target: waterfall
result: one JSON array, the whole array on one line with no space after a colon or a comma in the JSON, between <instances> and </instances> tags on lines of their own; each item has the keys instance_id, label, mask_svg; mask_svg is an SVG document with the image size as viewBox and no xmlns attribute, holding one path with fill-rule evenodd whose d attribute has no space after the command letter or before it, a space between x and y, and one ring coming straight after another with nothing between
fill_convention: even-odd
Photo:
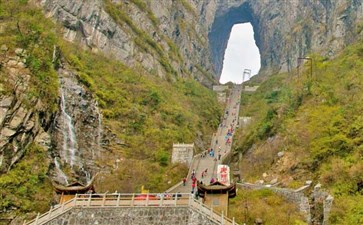
<instances>
[{"instance_id":1,"label":"waterfall","mask_svg":"<svg viewBox=\"0 0 363 225\"><path fill-rule=\"evenodd\" d=\"M54 164L55 162L57 176L63 179L65 184L67 185L69 184L68 182L68 178L65 173L61 170L59 161L58 161L57 157L54 157Z\"/></svg>"},{"instance_id":2,"label":"waterfall","mask_svg":"<svg viewBox=\"0 0 363 225\"><path fill-rule=\"evenodd\" d=\"M82 167L81 166L80 171L83 172L86 178L86 181L87 183L91 181L91 174Z\"/></svg>"},{"instance_id":3,"label":"waterfall","mask_svg":"<svg viewBox=\"0 0 363 225\"><path fill-rule=\"evenodd\" d=\"M100 156L100 154L102 147L101 148L102 140L102 131L103 133L102 124L102 114L101 114L97 103L96 105L96 110L95 110L98 116L98 123L97 132L96 143L98 147L98 152L97 156ZM92 156L94 159L94 150L92 150Z\"/></svg>"},{"instance_id":4,"label":"waterfall","mask_svg":"<svg viewBox=\"0 0 363 225\"><path fill-rule=\"evenodd\" d=\"M68 169L70 169L70 172L65 173L70 176L69 180L75 178L83 182L85 181L89 182L91 179L91 175L97 166L94 160L100 156L103 135L102 118L101 111L98 106L98 102L93 97L93 95L78 82L76 75L69 71L64 69L59 69L58 72L60 83L60 87L59 94L60 98L57 126L57 144L56 148L59 156L59 162Z\"/></svg>"},{"instance_id":5,"label":"waterfall","mask_svg":"<svg viewBox=\"0 0 363 225\"><path fill-rule=\"evenodd\" d=\"M63 131L62 129L63 137L63 145L64 159L65 159L67 163L69 163L72 168L76 161L76 155L77 142L74 128L71 116L66 112L66 106L64 92L62 88L61 90L61 108L63 120Z\"/></svg>"}]
</instances>

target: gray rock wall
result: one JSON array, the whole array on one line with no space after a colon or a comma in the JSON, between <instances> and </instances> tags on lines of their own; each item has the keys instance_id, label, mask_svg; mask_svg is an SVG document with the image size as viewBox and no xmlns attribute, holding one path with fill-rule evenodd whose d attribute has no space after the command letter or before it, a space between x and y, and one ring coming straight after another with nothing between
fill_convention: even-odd
<instances>
[{"instance_id":1,"label":"gray rock wall","mask_svg":"<svg viewBox=\"0 0 363 225\"><path fill-rule=\"evenodd\" d=\"M50 148L50 137L46 132L51 124L51 120L54 116L52 112L44 106L41 100L35 97L30 98L27 93L29 92L30 72L25 66L26 53L21 49L16 49L15 52L10 51L6 46L2 46L0 52L0 66L2 67L0 75L6 82L0 82L0 174L5 173L24 156L27 147L34 141L46 149Z\"/></svg>"},{"instance_id":2,"label":"gray rock wall","mask_svg":"<svg viewBox=\"0 0 363 225\"><path fill-rule=\"evenodd\" d=\"M111 2L121 10L133 25L124 20L116 22L106 11L104 1L100 0L91 1L73 0L33 0L45 9L46 15L55 19L63 25L64 31L64 38L73 42L77 42L94 51L100 51L121 61L130 66L141 66L150 73L162 77L167 77L172 72L174 76L182 77L191 76L209 86L216 82L210 79L213 73L209 53L206 27L198 23L198 13L195 9L196 3L192 2L186 6L179 1L143 1L147 9L143 9L131 1L123 1L115 0ZM165 67L165 63L170 64L174 72L168 71ZM145 36L149 38L147 42ZM155 48L160 48L160 51Z\"/></svg>"},{"instance_id":3,"label":"gray rock wall","mask_svg":"<svg viewBox=\"0 0 363 225\"><path fill-rule=\"evenodd\" d=\"M204 4L209 12L213 15L205 18L209 27L209 45L211 52L217 75L221 73L225 50L232 26L237 23L251 22L254 28L256 44L260 50L261 58L261 69L262 73L269 74L272 72L285 71L291 70L297 66L297 57L307 56L310 52L317 52L323 56L334 57L344 47L355 40L362 35L362 30L359 31L359 26L363 25L363 3L359 0L348 1L344 0L328 0L320 1L298 0L285 0L281 1L269 0L260 1L250 0L238 0L234 1L226 0L214 0Z\"/></svg>"},{"instance_id":4,"label":"gray rock wall","mask_svg":"<svg viewBox=\"0 0 363 225\"><path fill-rule=\"evenodd\" d=\"M54 148L52 152L52 157L57 159L58 163L52 163L51 172L53 179L60 183L66 184L67 179L70 183L74 177L79 181L87 183L97 170L95 163L95 159L100 158L101 154L103 138L102 120L102 116L98 108L98 104L91 92L78 81L77 75L66 68L61 68L57 71L60 82L59 105L59 109L57 113L51 130L51 134ZM65 178L59 170L68 171L68 178Z\"/></svg>"},{"instance_id":5,"label":"gray rock wall","mask_svg":"<svg viewBox=\"0 0 363 225\"><path fill-rule=\"evenodd\" d=\"M130 0L126 1L114 0L113 3L120 6L129 17L133 24L150 37L153 41L159 45L165 54L163 57L155 51L147 51L136 44L135 39L138 35L129 25L116 23L104 8L104 1L58 0L37 0L44 8L48 15L62 23L64 27L64 37L71 41L79 42L95 51L101 51L114 57L128 65L140 65L148 71L164 78L168 73L162 65L163 58L167 60L175 71L177 76L191 76L208 86L212 84L208 74L212 75L218 80L222 70L225 51L232 26L237 23L251 22L254 28L256 44L261 52L261 74L267 74L280 71L289 71L297 67L297 58L316 52L328 57L333 57L345 46L355 40L363 31L358 29L363 23L363 3L359 0L334 0L315 1L305 0L285 0L281 1L269 0L260 1L250 0L210 0L198 1L194 0L182 1L146 1L145 9L141 9ZM171 54L174 45L177 47L180 57Z\"/></svg>"},{"instance_id":6,"label":"gray rock wall","mask_svg":"<svg viewBox=\"0 0 363 225\"><path fill-rule=\"evenodd\" d=\"M119 207L117 208L74 208L64 214L59 216L46 224L46 225L73 224L84 225L97 224L112 225L110 224L135 225L172 225L214 225L219 224L210 220L205 216L190 208L186 207Z\"/></svg>"}]
</instances>

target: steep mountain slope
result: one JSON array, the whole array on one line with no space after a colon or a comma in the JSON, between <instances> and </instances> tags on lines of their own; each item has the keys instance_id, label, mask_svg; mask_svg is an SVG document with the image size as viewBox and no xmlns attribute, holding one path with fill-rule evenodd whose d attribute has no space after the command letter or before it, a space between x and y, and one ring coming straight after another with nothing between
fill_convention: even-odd
<instances>
[{"instance_id":1,"label":"steep mountain slope","mask_svg":"<svg viewBox=\"0 0 363 225\"><path fill-rule=\"evenodd\" d=\"M0 28L1 64L1 93L0 97L1 119L1 168L0 187L1 221L18 223L26 215L33 218L35 211L45 211L53 201L50 178L64 184L77 180L84 182L97 172L101 172L97 186L98 191L118 191L129 192L140 191L141 184L155 191L161 191L180 180L187 170L184 165L169 165L172 142L195 142L198 148L204 148L205 143L209 142L211 133L217 125L222 111L214 93L197 82L187 77L174 77L179 82L171 82L147 72L143 68L127 66L107 56L90 52L57 37L60 30L51 20L45 18L41 10L30 3L14 1L1 1ZM102 124L100 133L98 125L100 121ZM101 118L96 108L103 114Z\"/></svg>"},{"instance_id":2,"label":"steep mountain slope","mask_svg":"<svg viewBox=\"0 0 363 225\"><path fill-rule=\"evenodd\" d=\"M263 1L245 0L238 0L234 1L222 0L194 1L196 0L163 1L117 0L112 1L50 0L43 1L37 0L45 9L48 16L52 16L64 26L64 37L68 40L80 42L95 51L101 51L111 55L128 65L140 65L147 70L164 77L169 73L182 77L191 76L208 86L212 83L211 76L219 80L223 64L224 54L233 24L249 22L253 25L256 43L261 53L261 73L266 75L278 71L289 71L296 67L297 63L296 59L312 51L318 51L325 56L332 57L348 44L356 39L356 32L363 17L363 3L359 0L321 0L317 1L305 0L280 1L270 0Z\"/></svg>"},{"instance_id":3,"label":"steep mountain slope","mask_svg":"<svg viewBox=\"0 0 363 225\"><path fill-rule=\"evenodd\" d=\"M222 69L224 54L231 29L235 23L242 23L249 22L253 25L256 43L260 51L261 57L261 69L260 74L268 75L279 71L284 72L293 70L297 65L297 58L313 52L318 52L320 54L330 58L337 54L340 50L357 38L357 30L363 18L363 5L362 1L356 0L320 0L316 1L306 0L277 1L273 0L259 1L250 0L228 1L207 1L205 11L212 12L207 20L209 28L209 39L213 62L218 76Z\"/></svg>"},{"instance_id":4,"label":"steep mountain slope","mask_svg":"<svg viewBox=\"0 0 363 225\"><path fill-rule=\"evenodd\" d=\"M162 190L179 180L186 170L185 166L168 164L172 142L195 142L200 150L209 142L212 130L217 126L221 111L214 94L207 88L216 83L220 75L225 47L233 24L239 22L251 22L255 30L257 44L261 51L262 73L267 74L278 71L292 71L297 62L296 58L314 51L325 57L334 57L338 51L362 35L363 4L360 0L314 1L307 0L281 1L259 1L247 0L227 1L213 0L209 1L183 0L172 1L108 0L83 1L79 0L0 0L0 135L0 186L1 190L0 201L2 217L7 221L25 213L46 210L50 201L50 180L65 183L77 180L85 182L98 171L102 172L97 185L99 191L137 191L142 184L154 191ZM290 128L300 127L282 115L299 112L302 103L309 100L316 89L324 98L315 101L333 102L339 99L330 90L330 86L318 86L308 80L285 89L282 75L278 75L262 85L270 93L266 96L262 92L251 98L255 105L249 112L255 113L256 121L262 121L254 132L241 138L242 145L237 149L247 150L254 144L281 131L276 124L282 121ZM335 154L330 145L336 143L323 137L308 136L305 143L295 142L296 149L314 148L313 162L325 161L326 155ZM308 167L296 176L314 175L323 167L318 163L307 162ZM340 108L322 108L338 121L346 119ZM350 153L353 144L331 131L320 130L318 134L328 132L344 147L347 141ZM358 93L359 85L347 83L347 88ZM262 102L265 97L274 107ZM280 140L278 136L268 141ZM284 104L277 100L282 96ZM324 121L319 128L330 121ZM269 160L261 160L263 165ZM316 113L307 111L308 115ZM306 137L298 132L298 136ZM351 62L341 62L347 65Z\"/></svg>"},{"instance_id":5,"label":"steep mountain slope","mask_svg":"<svg viewBox=\"0 0 363 225\"><path fill-rule=\"evenodd\" d=\"M256 93L243 95L242 106L245 109L242 116L251 116L253 121L248 127L237 134L239 143L235 146L237 151L243 152L243 158L238 164L245 181L254 182L262 180L268 183L273 179L277 179L281 186L296 188L304 185L305 181L312 180L314 186L318 183L334 197L334 202L330 216L331 224L362 224L362 207L363 203L362 190L363 175L362 134L363 126L361 113L363 109L361 103L363 96L362 88L363 54L363 39L350 46L332 61L326 59L316 55L312 55L313 73L311 77L309 61L298 71L287 74L275 74L263 82ZM318 224L323 221L314 221Z\"/></svg>"},{"instance_id":6,"label":"steep mountain slope","mask_svg":"<svg viewBox=\"0 0 363 225\"><path fill-rule=\"evenodd\" d=\"M209 59L207 33L206 27L196 24L199 18L198 13L195 9L195 3L184 1L148 1L132 0L124 1L98 0L92 1L49 0L45 1L37 1L45 10L48 16L52 16L64 26L64 37L68 40L81 43L94 51L99 51L110 55L128 65L139 66L152 74L174 81L176 77L192 77L208 86L214 83L212 66Z\"/></svg>"}]
</instances>

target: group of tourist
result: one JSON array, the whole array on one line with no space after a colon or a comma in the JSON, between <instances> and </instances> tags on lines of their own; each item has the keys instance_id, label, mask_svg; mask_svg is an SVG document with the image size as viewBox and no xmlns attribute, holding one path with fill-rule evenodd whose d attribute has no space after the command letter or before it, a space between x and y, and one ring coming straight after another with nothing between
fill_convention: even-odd
<instances>
[{"instance_id":1,"label":"group of tourist","mask_svg":"<svg viewBox=\"0 0 363 225\"><path fill-rule=\"evenodd\" d=\"M235 125L238 117L237 112L237 107L239 107L239 103L238 101L234 104L231 103L232 98L230 98L228 102L230 106L226 110L223 118L219 127L218 136L222 135L225 131L225 127L227 131L224 137L224 140L218 139L217 133L213 133L213 139L212 146L201 153L201 157L202 159L209 155L209 157L212 157L215 162L222 160L223 155L222 150L226 155L228 146L230 146L232 141L232 137L235 130ZM194 193L198 192L195 190L197 182L196 172L194 168L191 173L191 193ZM202 183L205 178L206 180L208 168L201 172L201 176L200 183ZM216 179L212 177L209 182L211 184L217 181ZM239 94L237 90L233 90L232 95L237 95ZM187 178L183 178L183 185L186 186ZM228 121L229 116L233 117L232 121ZM226 145L222 148L221 144L225 144Z\"/></svg>"}]
</instances>

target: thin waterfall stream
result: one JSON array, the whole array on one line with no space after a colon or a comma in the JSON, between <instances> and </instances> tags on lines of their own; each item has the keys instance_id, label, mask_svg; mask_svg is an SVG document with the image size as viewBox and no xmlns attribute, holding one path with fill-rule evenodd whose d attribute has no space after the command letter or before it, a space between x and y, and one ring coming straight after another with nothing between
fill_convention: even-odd
<instances>
[{"instance_id":1,"label":"thin waterfall stream","mask_svg":"<svg viewBox=\"0 0 363 225\"><path fill-rule=\"evenodd\" d=\"M62 113L63 121L63 146L64 160L68 163L69 163L72 168L76 162L76 156L77 142L74 125L73 124L71 116L67 113L66 108L65 94L63 89L61 87L61 105L60 103Z\"/></svg>"},{"instance_id":2,"label":"thin waterfall stream","mask_svg":"<svg viewBox=\"0 0 363 225\"><path fill-rule=\"evenodd\" d=\"M94 172L98 170L96 162L100 157L102 150L103 127L102 124L102 113L97 101L92 94L77 79L76 75L65 69L59 69L58 73L60 82L59 95L59 109L55 129L56 134L55 145L55 149L53 157L57 157L54 161L54 173L57 180L62 183L69 182L76 180L82 183L89 182Z\"/></svg>"},{"instance_id":3,"label":"thin waterfall stream","mask_svg":"<svg viewBox=\"0 0 363 225\"><path fill-rule=\"evenodd\" d=\"M68 179L68 178L64 172L62 170L60 166L60 164L58 160L59 160L59 157L54 157L54 161L56 169L56 172L59 178L60 177L63 181L64 179L64 183L67 185L69 184Z\"/></svg>"},{"instance_id":4,"label":"thin waterfall stream","mask_svg":"<svg viewBox=\"0 0 363 225\"><path fill-rule=\"evenodd\" d=\"M98 147L97 152L97 158L98 156L99 158L102 147L102 135L103 131L102 126L102 115L99 109L98 104L96 104L96 110L95 110L98 116L98 125L97 130L96 143ZM92 156L94 159L95 155L94 149L92 149L92 150Z\"/></svg>"}]
</instances>

